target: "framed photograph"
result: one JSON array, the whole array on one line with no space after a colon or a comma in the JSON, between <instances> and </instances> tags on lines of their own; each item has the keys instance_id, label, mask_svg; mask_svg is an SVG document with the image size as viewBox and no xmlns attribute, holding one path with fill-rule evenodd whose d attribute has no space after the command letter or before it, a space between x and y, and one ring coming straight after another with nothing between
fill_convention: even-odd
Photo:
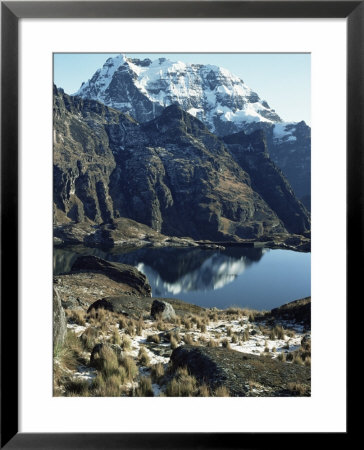
<instances>
[{"instance_id":1,"label":"framed photograph","mask_svg":"<svg viewBox=\"0 0 364 450\"><path fill-rule=\"evenodd\" d=\"M313 433L336 433L339 438L348 438L347 384L348 302L363 267L349 256L362 247L362 229L363 17L363 2L188 1L32 2L2 2L1 136L1 446L7 448L190 448L233 448L255 446L282 439L282 433L299 433L304 441Z\"/></svg>"}]
</instances>

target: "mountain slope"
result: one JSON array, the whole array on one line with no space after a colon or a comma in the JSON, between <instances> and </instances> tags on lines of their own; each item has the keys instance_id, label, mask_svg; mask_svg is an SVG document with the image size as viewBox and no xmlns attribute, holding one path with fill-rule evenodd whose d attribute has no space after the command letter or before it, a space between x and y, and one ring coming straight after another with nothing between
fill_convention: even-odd
<instances>
[{"instance_id":1,"label":"mountain slope","mask_svg":"<svg viewBox=\"0 0 364 450\"><path fill-rule=\"evenodd\" d=\"M161 114L164 107L177 104L183 109L203 122L210 131L220 136L228 135L241 131L249 133L262 128L266 134L269 153L273 160L282 170L288 179L298 199L305 199L305 204L309 208L310 198L310 128L303 122L283 122L276 112L238 77L223 68L214 65L188 64L181 62L174 62L164 58L160 58L154 61L127 58L124 54L113 58L109 58L105 63L74 95L99 101L120 111L128 113L139 122L149 121Z\"/></svg>"},{"instance_id":2,"label":"mountain slope","mask_svg":"<svg viewBox=\"0 0 364 450\"><path fill-rule=\"evenodd\" d=\"M268 154L265 136L262 130L257 130L248 136L243 132L237 133L223 138L224 141L234 158L239 164L249 175L251 179L253 188L277 214L282 221L287 230L292 233L301 234L310 229L310 220L309 215L306 209L296 198L290 185L280 169L274 163L271 159Z\"/></svg>"},{"instance_id":3,"label":"mountain slope","mask_svg":"<svg viewBox=\"0 0 364 450\"><path fill-rule=\"evenodd\" d=\"M252 238L286 232L286 228L275 212L252 187L251 178L234 160L222 141L210 132L204 124L175 105L165 109L159 117L144 124L139 124L129 117L98 102L69 96L54 88L54 195L56 224L72 222L101 224L107 222L112 224L116 218L125 217L137 221L167 235L188 236L198 239L221 239Z\"/></svg>"}]
</instances>

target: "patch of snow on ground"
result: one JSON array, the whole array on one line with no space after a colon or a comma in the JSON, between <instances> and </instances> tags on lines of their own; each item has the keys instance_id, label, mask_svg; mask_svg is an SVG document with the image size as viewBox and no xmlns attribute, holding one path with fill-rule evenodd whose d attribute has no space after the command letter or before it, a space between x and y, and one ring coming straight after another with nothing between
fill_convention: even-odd
<instances>
[{"instance_id":1,"label":"patch of snow on ground","mask_svg":"<svg viewBox=\"0 0 364 450\"><path fill-rule=\"evenodd\" d=\"M73 324L67 323L67 328L73 330L76 335L79 336L84 332L89 325L83 326L77 324Z\"/></svg>"},{"instance_id":2,"label":"patch of snow on ground","mask_svg":"<svg viewBox=\"0 0 364 450\"><path fill-rule=\"evenodd\" d=\"M97 377L97 372L95 368L83 366L79 366L77 371L73 373L73 377L74 379L78 379L85 380L91 383L93 379Z\"/></svg>"}]
</instances>

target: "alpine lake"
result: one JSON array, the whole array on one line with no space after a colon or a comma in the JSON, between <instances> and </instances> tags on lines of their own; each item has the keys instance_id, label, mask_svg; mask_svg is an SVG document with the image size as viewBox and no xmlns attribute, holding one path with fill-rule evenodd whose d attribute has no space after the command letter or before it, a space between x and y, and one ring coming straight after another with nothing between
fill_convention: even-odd
<instances>
[{"instance_id":1,"label":"alpine lake","mask_svg":"<svg viewBox=\"0 0 364 450\"><path fill-rule=\"evenodd\" d=\"M152 288L152 297L178 298L190 303L209 308L215 307L222 309L232 306L245 307L260 310L269 310L291 301L311 295L311 253L306 253L280 249L233 247L228 247L224 250L194 248L166 247L161 248L147 247L127 250L115 247L111 249L92 248L81 246L54 248L54 275L70 272L72 265L79 255L94 255L109 261L132 265L146 275Z\"/></svg>"}]
</instances>

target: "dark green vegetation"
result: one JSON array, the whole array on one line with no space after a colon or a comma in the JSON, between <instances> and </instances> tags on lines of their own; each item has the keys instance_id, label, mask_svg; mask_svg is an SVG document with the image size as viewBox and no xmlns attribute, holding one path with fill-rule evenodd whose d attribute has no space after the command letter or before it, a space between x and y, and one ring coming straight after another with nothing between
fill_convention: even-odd
<instances>
[{"instance_id":1,"label":"dark green vegetation","mask_svg":"<svg viewBox=\"0 0 364 450\"><path fill-rule=\"evenodd\" d=\"M69 96L54 88L54 169L55 235L64 241L68 234L89 245L100 243L112 245L130 232L124 220L133 219L134 237L161 234L172 236L224 241L228 240L273 238L272 236L287 236L291 233L302 234L310 231L309 214L294 196L282 174L273 164L266 153L264 139L244 137L238 146L243 153L253 146L259 154L238 159L235 148L230 152L229 146L211 132L198 120L174 105L165 109L158 118L143 124L138 124L131 117L93 101ZM259 181L253 161L264 158L263 180Z\"/></svg>"}]
</instances>

